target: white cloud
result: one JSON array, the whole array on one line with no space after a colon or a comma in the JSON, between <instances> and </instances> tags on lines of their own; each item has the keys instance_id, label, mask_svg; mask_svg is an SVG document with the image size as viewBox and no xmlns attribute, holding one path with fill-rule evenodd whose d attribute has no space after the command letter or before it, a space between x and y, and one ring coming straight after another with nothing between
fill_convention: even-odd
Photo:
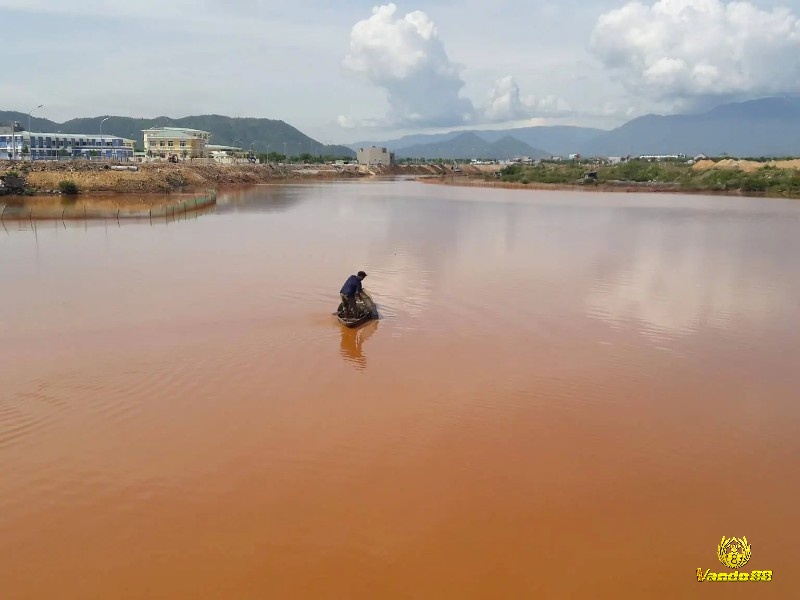
<instances>
[{"instance_id":1,"label":"white cloud","mask_svg":"<svg viewBox=\"0 0 800 600\"><path fill-rule=\"evenodd\" d=\"M599 18L591 38L591 48L605 65L614 71L629 90L657 100L671 99L677 103L697 103L728 98L743 98L800 91L800 20L787 8L763 10L749 2L725 2L721 0L659 0L651 5L633 2L604 14Z\"/></svg>"},{"instance_id":2,"label":"white cloud","mask_svg":"<svg viewBox=\"0 0 800 600\"><path fill-rule=\"evenodd\" d=\"M337 119L337 123L341 128L346 129L352 129L357 126L356 122L353 118L341 115Z\"/></svg>"},{"instance_id":3,"label":"white cloud","mask_svg":"<svg viewBox=\"0 0 800 600\"><path fill-rule=\"evenodd\" d=\"M492 122L513 121L538 117L564 115L570 113L572 109L568 103L562 99L551 95L541 98L531 96L521 98L519 87L513 77L507 76L496 82L491 92L489 102L484 111L485 120Z\"/></svg>"},{"instance_id":4,"label":"white cloud","mask_svg":"<svg viewBox=\"0 0 800 600\"><path fill-rule=\"evenodd\" d=\"M402 17L395 16L397 6L389 4L374 8L372 16L355 24L351 31L349 52L343 62L345 69L364 77L371 83L384 89L387 93L391 111L387 118L391 125L446 126L461 124L470 119L474 111L472 103L458 94L464 84L455 65L449 59L434 24L425 13L418 11L411 12Z\"/></svg>"}]
</instances>

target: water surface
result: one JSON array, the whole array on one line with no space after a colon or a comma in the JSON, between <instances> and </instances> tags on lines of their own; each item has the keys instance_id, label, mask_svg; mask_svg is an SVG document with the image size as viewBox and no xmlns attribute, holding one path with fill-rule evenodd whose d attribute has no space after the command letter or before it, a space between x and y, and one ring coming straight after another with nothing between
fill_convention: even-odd
<instances>
[{"instance_id":1,"label":"water surface","mask_svg":"<svg viewBox=\"0 0 800 600\"><path fill-rule=\"evenodd\" d=\"M538 192L447 187L404 181L251 187L219 194L215 213L151 223L6 223L0 234L0 572L3 598L620 598L753 597L792 597L800 458L798 394L800 205L795 201L668 195ZM774 569L776 581L712 590L696 581L696 568L724 571L715 550L722 536L747 536L754 547L749 569ZM360 268L384 318L359 330L343 329L332 315L343 280Z\"/></svg>"}]
</instances>

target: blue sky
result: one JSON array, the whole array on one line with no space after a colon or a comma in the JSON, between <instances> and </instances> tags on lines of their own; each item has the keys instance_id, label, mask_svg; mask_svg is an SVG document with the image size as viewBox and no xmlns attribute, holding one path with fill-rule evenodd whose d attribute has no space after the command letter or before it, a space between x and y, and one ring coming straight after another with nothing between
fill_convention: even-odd
<instances>
[{"instance_id":1,"label":"blue sky","mask_svg":"<svg viewBox=\"0 0 800 600\"><path fill-rule=\"evenodd\" d=\"M311 0L293 3L252 0L139 0L123 2L76 0L0 0L0 24L5 50L0 89L1 109L25 112L43 103L33 114L56 121L107 114L137 117L182 116L205 113L282 119L320 141L341 143L460 128L498 128L542 124L572 124L610 128L641 114L698 111L726 101L800 93L800 0L731 2L724 0L577 1L443 0L393 3Z\"/></svg>"}]
</instances>

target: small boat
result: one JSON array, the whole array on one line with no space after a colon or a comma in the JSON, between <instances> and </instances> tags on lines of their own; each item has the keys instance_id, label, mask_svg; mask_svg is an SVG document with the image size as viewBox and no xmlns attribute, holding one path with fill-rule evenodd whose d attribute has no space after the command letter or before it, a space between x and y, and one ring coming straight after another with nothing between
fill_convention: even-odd
<instances>
[{"instance_id":1,"label":"small boat","mask_svg":"<svg viewBox=\"0 0 800 600\"><path fill-rule=\"evenodd\" d=\"M355 315L351 316L345 314L344 308L344 304L340 303L337 310L336 315L339 321L345 326L351 328L357 327L373 319L378 319L379 315L375 304L371 297L366 291L362 291L362 299L356 299L357 311Z\"/></svg>"}]
</instances>

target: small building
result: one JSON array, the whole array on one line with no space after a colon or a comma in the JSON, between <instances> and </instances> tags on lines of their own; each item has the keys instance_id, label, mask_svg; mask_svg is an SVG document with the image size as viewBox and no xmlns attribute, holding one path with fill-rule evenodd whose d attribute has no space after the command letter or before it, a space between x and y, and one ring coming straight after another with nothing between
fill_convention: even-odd
<instances>
[{"instance_id":1,"label":"small building","mask_svg":"<svg viewBox=\"0 0 800 600\"><path fill-rule=\"evenodd\" d=\"M360 165L379 165L390 166L395 164L395 154L389 151L384 147L372 146L368 148L359 148L357 151L357 160Z\"/></svg>"},{"instance_id":2,"label":"small building","mask_svg":"<svg viewBox=\"0 0 800 600\"><path fill-rule=\"evenodd\" d=\"M225 163L234 163L239 159L243 158L245 154L242 148L237 146L219 145L214 145L208 144L206 147L207 156L216 162Z\"/></svg>"},{"instance_id":3,"label":"small building","mask_svg":"<svg viewBox=\"0 0 800 600\"><path fill-rule=\"evenodd\" d=\"M203 158L207 156L207 146L211 136L210 132L188 128L166 127L154 127L143 131L144 149L146 156L166 158L176 155L180 158Z\"/></svg>"},{"instance_id":4,"label":"small building","mask_svg":"<svg viewBox=\"0 0 800 600\"><path fill-rule=\"evenodd\" d=\"M513 158L507 159L507 164L518 164L531 165L537 162L534 158L527 156L517 156Z\"/></svg>"}]
</instances>

